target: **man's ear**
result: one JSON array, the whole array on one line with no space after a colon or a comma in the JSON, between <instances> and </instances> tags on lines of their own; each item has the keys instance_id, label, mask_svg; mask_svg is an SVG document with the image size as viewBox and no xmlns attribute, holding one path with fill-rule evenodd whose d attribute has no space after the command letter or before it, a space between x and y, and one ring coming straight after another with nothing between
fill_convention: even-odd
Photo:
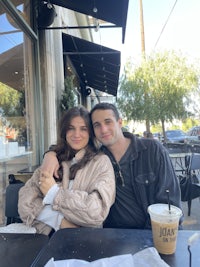
<instances>
[{"instance_id":1,"label":"man's ear","mask_svg":"<svg viewBox=\"0 0 200 267\"><path fill-rule=\"evenodd\" d=\"M121 128L122 126L122 119L120 118L119 117L118 122L120 126Z\"/></svg>"}]
</instances>

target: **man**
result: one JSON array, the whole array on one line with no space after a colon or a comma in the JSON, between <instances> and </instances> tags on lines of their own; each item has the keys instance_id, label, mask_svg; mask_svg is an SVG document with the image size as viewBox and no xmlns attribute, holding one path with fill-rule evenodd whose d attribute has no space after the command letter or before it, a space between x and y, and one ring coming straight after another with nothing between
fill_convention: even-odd
<instances>
[{"instance_id":1,"label":"man","mask_svg":"<svg viewBox=\"0 0 200 267\"><path fill-rule=\"evenodd\" d=\"M116 199L104 224L104 227L123 228L150 228L150 218L147 209L150 204L157 203L168 203L168 193L165 191L168 190L170 195L170 203L181 208L181 201L179 184L167 151L160 143L152 139L138 138L132 134L127 132L122 132L122 121L115 106L108 103L100 103L92 108L90 113L94 131L96 138L102 145L103 152L108 155L111 160L115 172L116 182ZM52 168L57 164L53 163L53 157L55 160L55 155L48 156L48 152L45 157L52 157L51 164L46 164L47 160L44 160L44 168Z\"/></svg>"}]
</instances>

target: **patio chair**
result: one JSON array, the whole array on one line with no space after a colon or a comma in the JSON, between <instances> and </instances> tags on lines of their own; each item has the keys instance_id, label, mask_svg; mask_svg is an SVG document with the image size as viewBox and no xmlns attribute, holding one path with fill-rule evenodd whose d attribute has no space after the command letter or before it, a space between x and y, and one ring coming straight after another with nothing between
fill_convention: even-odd
<instances>
[{"instance_id":1,"label":"patio chair","mask_svg":"<svg viewBox=\"0 0 200 267\"><path fill-rule=\"evenodd\" d=\"M21 187L24 186L24 183L18 180L16 180L14 176L10 175L9 176L9 184L6 189L5 204L5 215L7 219L6 221L6 225L8 225L12 223L18 223L22 222L19 215L18 210L18 193Z\"/></svg>"},{"instance_id":2,"label":"patio chair","mask_svg":"<svg viewBox=\"0 0 200 267\"><path fill-rule=\"evenodd\" d=\"M191 146L185 143L164 143L163 146L166 147L167 151L168 149L169 154L173 154L186 153L190 153L191 151Z\"/></svg>"},{"instance_id":3,"label":"patio chair","mask_svg":"<svg viewBox=\"0 0 200 267\"><path fill-rule=\"evenodd\" d=\"M183 176L186 172L186 167L187 163L186 161L188 156L191 155L191 146L187 144L177 143L166 143L164 145L168 151L169 153L170 158L172 162L172 164L177 175L181 173Z\"/></svg>"},{"instance_id":4,"label":"patio chair","mask_svg":"<svg viewBox=\"0 0 200 267\"><path fill-rule=\"evenodd\" d=\"M192 200L196 198L200 197L200 183L199 179L200 169L200 154L193 154L190 156L188 156L188 158L186 162L187 166L186 172L186 176L184 178L185 180L180 181L181 193L181 200L183 201L187 201L188 205L188 216L190 216L191 212Z\"/></svg>"}]
</instances>

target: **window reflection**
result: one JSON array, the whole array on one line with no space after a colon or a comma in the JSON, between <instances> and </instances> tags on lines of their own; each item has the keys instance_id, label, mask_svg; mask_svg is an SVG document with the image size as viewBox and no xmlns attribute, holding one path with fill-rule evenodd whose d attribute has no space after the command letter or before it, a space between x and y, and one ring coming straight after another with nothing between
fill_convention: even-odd
<instances>
[{"instance_id":1,"label":"window reflection","mask_svg":"<svg viewBox=\"0 0 200 267\"><path fill-rule=\"evenodd\" d=\"M32 51L33 44L29 37L21 30L17 22L9 15L5 11L0 0L0 225L5 223L4 211L5 201L5 189L8 183L8 175L11 174L19 175L18 171L31 166L33 163L34 152L32 149L35 145L35 140L36 138L33 133L34 131L34 120L33 91L33 62L32 60L33 56ZM15 6L21 16L28 22L30 10L30 1L20 0L12 0L13 5Z\"/></svg>"},{"instance_id":2,"label":"window reflection","mask_svg":"<svg viewBox=\"0 0 200 267\"><path fill-rule=\"evenodd\" d=\"M0 11L0 44L1 42L0 51L0 158L25 152L27 150L28 142L26 117L25 88L25 60L24 56L25 52L24 45L24 35L19 28L16 22L1 8ZM22 4L16 7L24 15L22 1L13 1L15 4L19 3Z\"/></svg>"}]
</instances>

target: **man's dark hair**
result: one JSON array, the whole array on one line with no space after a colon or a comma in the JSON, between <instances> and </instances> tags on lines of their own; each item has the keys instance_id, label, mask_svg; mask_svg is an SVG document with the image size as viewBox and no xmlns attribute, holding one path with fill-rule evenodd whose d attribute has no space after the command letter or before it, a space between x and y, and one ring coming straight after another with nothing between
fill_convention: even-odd
<instances>
[{"instance_id":1,"label":"man's dark hair","mask_svg":"<svg viewBox=\"0 0 200 267\"><path fill-rule=\"evenodd\" d=\"M101 103L96 104L93 108L92 108L90 112L90 116L92 117L93 112L97 110L112 110L117 121L118 119L119 121L120 116L118 111L115 105L114 105L110 103L103 102Z\"/></svg>"}]
</instances>

